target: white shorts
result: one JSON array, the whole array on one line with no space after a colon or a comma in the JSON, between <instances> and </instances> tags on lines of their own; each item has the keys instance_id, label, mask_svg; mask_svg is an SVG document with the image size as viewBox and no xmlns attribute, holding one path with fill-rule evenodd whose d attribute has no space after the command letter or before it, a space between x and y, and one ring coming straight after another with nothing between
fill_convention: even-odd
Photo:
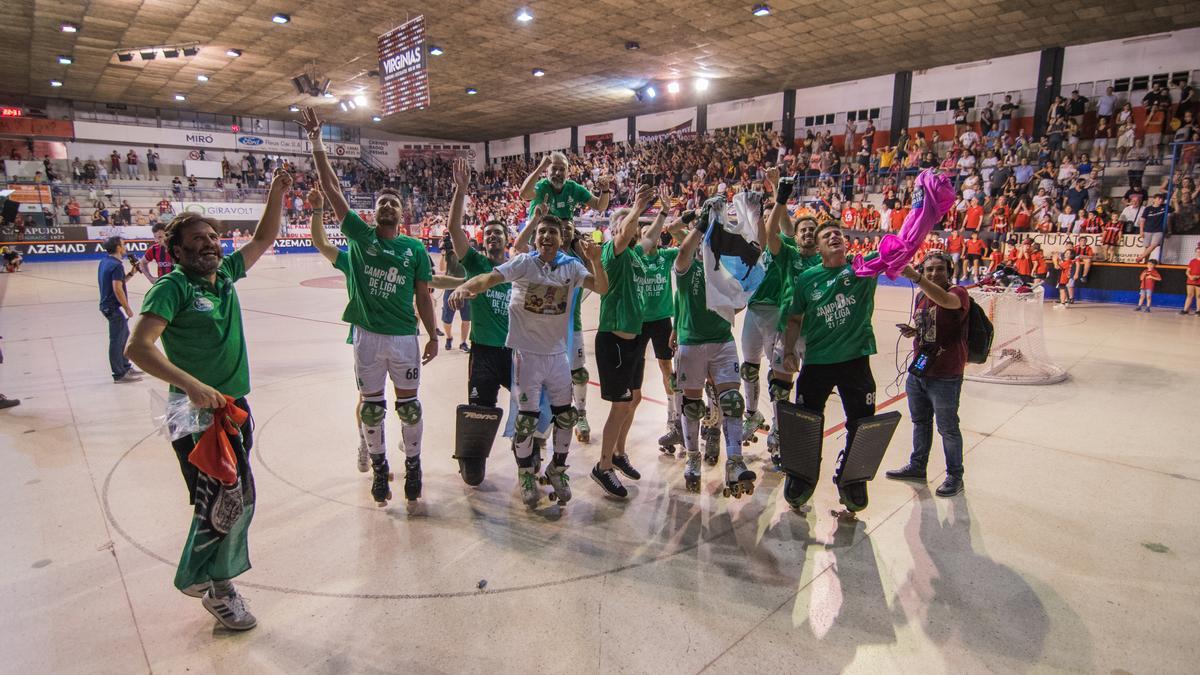
<instances>
[{"instance_id":1,"label":"white shorts","mask_svg":"<svg viewBox=\"0 0 1200 675\"><path fill-rule=\"evenodd\" d=\"M760 362L763 356L769 356L772 347L776 339L780 308L774 305L762 304L756 304L748 307L743 322L741 340L742 357L746 362L755 363Z\"/></svg>"},{"instance_id":2,"label":"white shorts","mask_svg":"<svg viewBox=\"0 0 1200 675\"><path fill-rule=\"evenodd\" d=\"M573 332L570 354L569 368L573 371L586 367L585 358L585 345L582 332Z\"/></svg>"},{"instance_id":3,"label":"white shorts","mask_svg":"<svg viewBox=\"0 0 1200 675\"><path fill-rule=\"evenodd\" d=\"M740 383L739 365L737 349L735 342L729 341L722 343L709 343L694 345L680 345L676 355L676 368L679 387L685 391L702 390L706 381L710 379L718 388L722 385Z\"/></svg>"},{"instance_id":4,"label":"white shorts","mask_svg":"<svg viewBox=\"0 0 1200 675\"><path fill-rule=\"evenodd\" d=\"M549 355L522 353L518 350L513 351L513 367L514 367L512 392L521 411L534 412L539 410L541 392L545 387L551 406L572 405L572 383L569 364L565 354Z\"/></svg>"},{"instance_id":5,"label":"white shorts","mask_svg":"<svg viewBox=\"0 0 1200 675\"><path fill-rule=\"evenodd\" d=\"M781 373L785 372L783 364L785 353L784 345L785 335L781 331L778 335L772 351L771 367L774 370ZM805 352L806 340L802 334L796 341L794 352L802 362Z\"/></svg>"},{"instance_id":6,"label":"white shorts","mask_svg":"<svg viewBox=\"0 0 1200 675\"><path fill-rule=\"evenodd\" d=\"M353 343L356 377L359 391L367 394L385 391L386 379L390 375L394 387L399 390L415 390L419 387L421 371L421 352L416 335L400 336L377 334L355 326L353 330Z\"/></svg>"}]
</instances>

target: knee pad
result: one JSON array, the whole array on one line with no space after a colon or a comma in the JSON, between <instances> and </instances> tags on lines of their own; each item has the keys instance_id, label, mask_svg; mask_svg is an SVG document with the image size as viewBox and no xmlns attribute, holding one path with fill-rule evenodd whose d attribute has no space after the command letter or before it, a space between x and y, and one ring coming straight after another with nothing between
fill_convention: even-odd
<instances>
[{"instance_id":1,"label":"knee pad","mask_svg":"<svg viewBox=\"0 0 1200 675\"><path fill-rule=\"evenodd\" d=\"M677 374L673 371L668 378L668 382L670 389L669 394L679 393L680 390L678 385Z\"/></svg>"},{"instance_id":2,"label":"knee pad","mask_svg":"<svg viewBox=\"0 0 1200 675\"><path fill-rule=\"evenodd\" d=\"M420 421L422 417L422 407L419 400L413 399L404 402L396 401L395 408L397 413L402 423L406 425L413 425Z\"/></svg>"},{"instance_id":3,"label":"knee pad","mask_svg":"<svg viewBox=\"0 0 1200 675\"><path fill-rule=\"evenodd\" d=\"M707 413L707 407L702 399L694 399L685 397L683 401L682 410L684 415L688 418L697 421L703 419Z\"/></svg>"},{"instance_id":4,"label":"knee pad","mask_svg":"<svg viewBox=\"0 0 1200 675\"><path fill-rule=\"evenodd\" d=\"M759 363L745 362L740 366L740 375L742 379L750 383L757 383L760 379L760 367Z\"/></svg>"},{"instance_id":5,"label":"knee pad","mask_svg":"<svg viewBox=\"0 0 1200 675\"><path fill-rule=\"evenodd\" d=\"M741 418L745 411L745 401L741 393L736 389L730 389L719 395L719 403L723 414L728 417Z\"/></svg>"},{"instance_id":6,"label":"knee pad","mask_svg":"<svg viewBox=\"0 0 1200 675\"><path fill-rule=\"evenodd\" d=\"M359 414L359 418L362 423L371 427L382 425L386 415L386 407L384 402L370 401L363 401L360 407Z\"/></svg>"},{"instance_id":7,"label":"knee pad","mask_svg":"<svg viewBox=\"0 0 1200 675\"><path fill-rule=\"evenodd\" d=\"M561 429L570 429L574 427L579 417L577 409L571 405L565 406L551 406L555 426Z\"/></svg>"},{"instance_id":8,"label":"knee pad","mask_svg":"<svg viewBox=\"0 0 1200 675\"><path fill-rule=\"evenodd\" d=\"M533 434L537 431L538 412L519 412L515 422L515 438L518 442L522 441Z\"/></svg>"},{"instance_id":9,"label":"knee pad","mask_svg":"<svg viewBox=\"0 0 1200 675\"><path fill-rule=\"evenodd\" d=\"M778 379L771 379L769 382L769 393L773 402L787 401L792 390L792 383L786 380Z\"/></svg>"},{"instance_id":10,"label":"knee pad","mask_svg":"<svg viewBox=\"0 0 1200 675\"><path fill-rule=\"evenodd\" d=\"M585 384L589 381L590 374L586 368L579 368L571 371L571 375L572 383L576 385Z\"/></svg>"}]
</instances>

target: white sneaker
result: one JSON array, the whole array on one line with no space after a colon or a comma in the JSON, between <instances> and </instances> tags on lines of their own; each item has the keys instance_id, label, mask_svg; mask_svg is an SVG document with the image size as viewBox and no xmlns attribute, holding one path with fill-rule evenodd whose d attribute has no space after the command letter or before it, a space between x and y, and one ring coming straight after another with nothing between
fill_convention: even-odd
<instances>
[{"instance_id":1,"label":"white sneaker","mask_svg":"<svg viewBox=\"0 0 1200 675\"><path fill-rule=\"evenodd\" d=\"M211 583L207 582L201 582L180 590L185 595L195 598L203 598L207 592L211 589Z\"/></svg>"},{"instance_id":2,"label":"white sneaker","mask_svg":"<svg viewBox=\"0 0 1200 675\"><path fill-rule=\"evenodd\" d=\"M243 631L254 628L257 624L257 620L246 608L244 600L236 591L232 595L215 597L210 590L203 597L202 604L223 626L231 630Z\"/></svg>"},{"instance_id":3,"label":"white sneaker","mask_svg":"<svg viewBox=\"0 0 1200 675\"><path fill-rule=\"evenodd\" d=\"M123 383L130 383L142 381L142 377L131 370L125 373L122 377L114 380L114 383L118 384Z\"/></svg>"}]
</instances>

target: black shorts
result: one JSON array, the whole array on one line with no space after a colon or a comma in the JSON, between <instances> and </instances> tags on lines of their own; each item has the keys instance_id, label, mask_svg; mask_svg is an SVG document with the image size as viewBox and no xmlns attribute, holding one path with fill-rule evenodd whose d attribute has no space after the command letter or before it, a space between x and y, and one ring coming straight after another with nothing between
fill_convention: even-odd
<instances>
[{"instance_id":1,"label":"black shorts","mask_svg":"<svg viewBox=\"0 0 1200 675\"><path fill-rule=\"evenodd\" d=\"M979 262L982 258L980 254L973 254L967 253L964 257L967 262Z\"/></svg>"},{"instance_id":2,"label":"black shorts","mask_svg":"<svg viewBox=\"0 0 1200 675\"><path fill-rule=\"evenodd\" d=\"M797 405L823 416L827 400L836 386L846 418L847 439L845 447L850 448L860 419L874 415L876 386L867 355L849 361L833 364L803 364L797 379Z\"/></svg>"},{"instance_id":3,"label":"black shorts","mask_svg":"<svg viewBox=\"0 0 1200 675\"><path fill-rule=\"evenodd\" d=\"M505 347L496 347L473 343L469 355L468 378L468 401L473 405L492 407L497 405L499 389L502 387L511 391L512 367L512 349Z\"/></svg>"},{"instance_id":4,"label":"black shorts","mask_svg":"<svg viewBox=\"0 0 1200 675\"><path fill-rule=\"evenodd\" d=\"M641 389L644 372L644 344L640 340L640 336L628 339L621 338L611 332L605 331L597 333L595 344L595 353L599 376L602 399L611 402L626 402L632 400L632 391Z\"/></svg>"},{"instance_id":5,"label":"black shorts","mask_svg":"<svg viewBox=\"0 0 1200 675\"><path fill-rule=\"evenodd\" d=\"M661 360L671 360L674 356L674 351L670 345L670 336L672 329L672 322L670 317L643 323L642 331L638 337L639 341L638 353L644 354L646 343L653 344L653 352L656 359Z\"/></svg>"}]
</instances>

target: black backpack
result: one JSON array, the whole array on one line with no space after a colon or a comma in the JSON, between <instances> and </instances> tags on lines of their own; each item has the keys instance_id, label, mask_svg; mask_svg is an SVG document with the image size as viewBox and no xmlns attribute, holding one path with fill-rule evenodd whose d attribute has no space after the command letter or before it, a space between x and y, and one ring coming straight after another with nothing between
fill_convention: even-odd
<instances>
[{"instance_id":1,"label":"black backpack","mask_svg":"<svg viewBox=\"0 0 1200 675\"><path fill-rule=\"evenodd\" d=\"M974 299L970 299L967 321L967 362L981 364L988 360L989 355L994 336L994 326L984 310Z\"/></svg>"}]
</instances>

